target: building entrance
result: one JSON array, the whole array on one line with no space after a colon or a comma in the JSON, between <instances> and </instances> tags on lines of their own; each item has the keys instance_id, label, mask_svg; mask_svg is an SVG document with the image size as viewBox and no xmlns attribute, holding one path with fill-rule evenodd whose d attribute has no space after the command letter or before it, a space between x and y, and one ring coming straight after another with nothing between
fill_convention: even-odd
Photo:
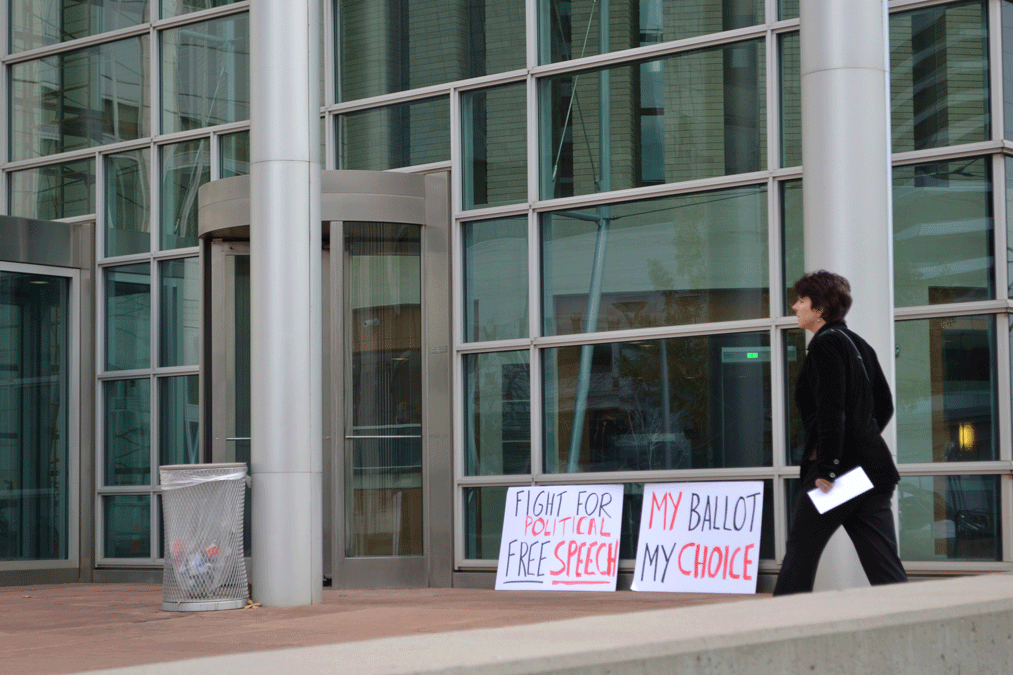
<instances>
[{"instance_id":1,"label":"building entrance","mask_svg":"<svg viewBox=\"0 0 1013 675\"><path fill-rule=\"evenodd\" d=\"M322 260L323 429L324 574L337 587L450 585L454 543L450 526L453 482L450 425L449 222L445 175L423 176L366 172L324 172ZM250 251L247 209L236 208L236 199L248 199L248 180L244 177L210 183L202 193L201 222L205 253L205 360L201 363L204 427L213 462L250 461L251 383L250 312ZM255 474L250 499L256 499Z\"/></svg>"},{"instance_id":2,"label":"building entrance","mask_svg":"<svg viewBox=\"0 0 1013 675\"><path fill-rule=\"evenodd\" d=\"M91 537L80 533L91 512L90 494L82 498L80 486L93 476L88 456L82 461L80 441L91 433L89 415L82 413L91 407L90 388L80 385L94 377L90 360L81 356L94 348L90 335L92 320L87 299L93 289L90 282L92 223L50 222L0 216L0 585L31 583L59 583L88 578Z\"/></svg>"}]
</instances>

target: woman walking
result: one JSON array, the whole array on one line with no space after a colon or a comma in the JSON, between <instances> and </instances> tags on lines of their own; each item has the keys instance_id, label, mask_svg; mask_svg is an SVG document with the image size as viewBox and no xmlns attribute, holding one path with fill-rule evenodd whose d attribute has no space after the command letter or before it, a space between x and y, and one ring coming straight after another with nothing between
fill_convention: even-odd
<instances>
[{"instance_id":1,"label":"woman walking","mask_svg":"<svg viewBox=\"0 0 1013 675\"><path fill-rule=\"evenodd\" d=\"M905 582L907 578L898 554L891 499L900 476L881 433L893 414L892 394L874 351L861 337L849 330L843 320L852 303L849 281L839 275L822 270L802 276L793 286L799 298L793 307L801 328L813 333L798 379L795 394L804 427L804 451L800 469L802 488L795 505L785 555L775 587L774 596L812 591L821 554L834 531L842 525L851 538L871 585ZM829 493L836 478L857 467L862 467L874 488L820 515L807 493L813 486Z\"/></svg>"}]
</instances>

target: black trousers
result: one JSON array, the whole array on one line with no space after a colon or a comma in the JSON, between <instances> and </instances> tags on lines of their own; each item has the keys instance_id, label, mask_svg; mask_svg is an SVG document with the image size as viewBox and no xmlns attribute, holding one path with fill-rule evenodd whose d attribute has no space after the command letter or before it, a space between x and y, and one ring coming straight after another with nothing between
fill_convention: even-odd
<instances>
[{"instance_id":1,"label":"black trousers","mask_svg":"<svg viewBox=\"0 0 1013 675\"><path fill-rule=\"evenodd\" d=\"M808 488L800 493L795 505L792 526L788 536L786 553L775 585L774 596L812 591L821 554L833 533L842 525L850 536L867 577L872 585L906 582L907 577L899 557L891 505L893 488L876 488L822 514L817 511L807 493Z\"/></svg>"}]
</instances>

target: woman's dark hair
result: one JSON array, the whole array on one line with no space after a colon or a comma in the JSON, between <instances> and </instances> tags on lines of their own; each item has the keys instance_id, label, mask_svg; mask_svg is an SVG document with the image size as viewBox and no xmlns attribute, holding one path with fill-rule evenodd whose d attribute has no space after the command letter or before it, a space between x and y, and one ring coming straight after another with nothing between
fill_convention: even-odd
<instances>
[{"instance_id":1,"label":"woman's dark hair","mask_svg":"<svg viewBox=\"0 0 1013 675\"><path fill-rule=\"evenodd\" d=\"M824 270L819 270L804 275L793 284L793 288L799 297L809 297L813 310L822 310L822 319L828 323L843 320L852 305L849 282L843 276Z\"/></svg>"}]
</instances>

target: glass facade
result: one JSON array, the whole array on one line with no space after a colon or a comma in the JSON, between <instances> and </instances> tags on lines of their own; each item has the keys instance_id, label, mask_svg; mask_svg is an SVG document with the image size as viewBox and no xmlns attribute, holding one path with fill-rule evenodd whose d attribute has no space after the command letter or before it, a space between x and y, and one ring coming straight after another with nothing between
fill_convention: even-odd
<instances>
[{"instance_id":1,"label":"glass facade","mask_svg":"<svg viewBox=\"0 0 1013 675\"><path fill-rule=\"evenodd\" d=\"M95 495L97 564L119 559L134 565L160 565L158 464L209 461L201 446L199 389L200 287L197 228L197 190L210 180L248 173L250 76L248 6L233 0L101 0L62 2L55 0L7 0L2 11L7 13L5 162L3 169L5 214L47 220L71 218L96 221L96 307L97 363L95 439L85 439L81 447L94 448L98 488ZM9 559L53 555L30 551L23 537ZM53 527L67 529L66 513L48 519ZM66 539L47 546L65 556ZM37 546L49 535L40 524Z\"/></svg>"},{"instance_id":2,"label":"glass facade","mask_svg":"<svg viewBox=\"0 0 1013 675\"><path fill-rule=\"evenodd\" d=\"M782 554L802 442L793 391L806 340L791 318L791 284L804 270L799 1L595 0L324 0L322 16L333 42L322 44L321 148L324 168L451 172L454 425L456 570L492 570L498 551L503 503L508 486L596 481L625 485L624 566L635 550L640 499L647 481L765 480L763 558L774 567ZM6 214L33 218L96 220L96 541L98 565L159 565L158 464L209 460L199 425L200 270L197 222L198 189L209 181L250 173L250 4L230 0L8 1L6 153L1 166ZM1013 1L959 0L935 3L895 3L889 19L897 433L901 555L947 571L949 563L1005 563L1002 541L1013 535L998 506L1013 492L1010 428L1013 202L1013 74ZM427 356L415 324L421 320L424 235L346 223L347 241L331 243L352 280L346 373L345 510L348 557L418 555L422 552L421 372ZM31 543L0 531L0 560L65 555L65 531ZM248 458L249 410L229 425L236 457ZM249 283L248 260L232 271Z\"/></svg>"},{"instance_id":3,"label":"glass facade","mask_svg":"<svg viewBox=\"0 0 1013 675\"><path fill-rule=\"evenodd\" d=\"M497 556L505 486L589 480L624 483L629 519L638 519L643 482L765 477L770 521L788 525L804 440L793 391L806 348L806 334L794 326L791 284L805 271L799 3L610 2L540 0L530 36L539 40L528 92L527 145L538 166L528 169L528 196L519 188L511 203L481 199L485 170L480 142L497 132L476 102L497 83L461 90L460 202L455 216L461 243L460 361L463 471L458 480L465 569L488 569ZM997 85L991 55L1009 39L1013 2L976 0L894 10L889 22L893 180L896 414L902 556L907 560L934 564L1003 561L1002 539L1010 536L997 505L1012 486L1006 398L1012 376L998 350L1010 350L1008 293L997 291L1001 282L1013 289L1013 255L996 262L997 248L1013 237L1013 157L1002 162L1004 133L992 122L993 96L1013 101L1011 78ZM777 562L785 545L770 530L763 535L763 557ZM632 557L638 529L623 530L625 559ZM1003 16L1002 29L990 26L988 16ZM518 427L516 415L529 416L528 427ZM1001 170L1007 188L993 189ZM993 221L1001 206L1006 226ZM1001 72L1013 72L1007 55Z\"/></svg>"}]
</instances>

